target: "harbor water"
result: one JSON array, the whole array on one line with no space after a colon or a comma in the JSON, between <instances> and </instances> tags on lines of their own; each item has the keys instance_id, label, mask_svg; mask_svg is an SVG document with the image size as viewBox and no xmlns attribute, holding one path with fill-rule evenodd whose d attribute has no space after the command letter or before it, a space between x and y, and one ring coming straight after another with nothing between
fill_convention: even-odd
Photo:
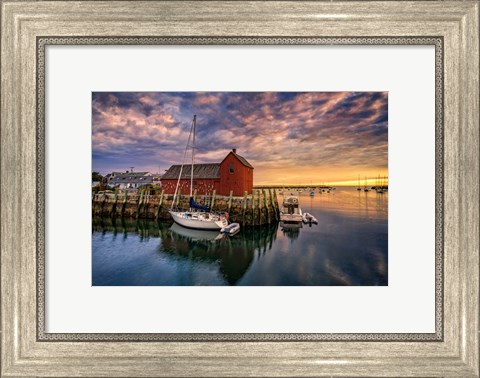
<instances>
[{"instance_id":1,"label":"harbor water","mask_svg":"<svg viewBox=\"0 0 480 378\"><path fill-rule=\"evenodd\" d=\"M309 212L318 220L318 224L286 225L278 223L254 228L242 228L239 233L231 237L212 231L200 231L187 229L168 221L98 218L93 218L92 231L92 285L97 286L140 286L233 285L262 286L266 285L285 286L298 285L321 286L369 286L388 285L388 192L382 193L358 191L353 187L340 187L327 193L316 190L312 197L309 190L302 191L290 190L278 195L279 205L283 200L283 195L297 195L303 212Z\"/></svg>"}]
</instances>

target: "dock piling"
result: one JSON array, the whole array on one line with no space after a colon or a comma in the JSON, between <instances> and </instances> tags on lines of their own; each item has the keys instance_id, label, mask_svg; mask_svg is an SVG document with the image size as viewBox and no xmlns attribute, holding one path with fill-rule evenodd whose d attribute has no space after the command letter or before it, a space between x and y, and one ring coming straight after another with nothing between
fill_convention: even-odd
<instances>
[{"instance_id":1,"label":"dock piling","mask_svg":"<svg viewBox=\"0 0 480 378\"><path fill-rule=\"evenodd\" d=\"M178 207L180 201L181 193L181 187L178 191L178 194L176 198L176 203L174 204Z\"/></svg>"},{"instance_id":2,"label":"dock piling","mask_svg":"<svg viewBox=\"0 0 480 378\"><path fill-rule=\"evenodd\" d=\"M217 190L213 190L212 197L211 205L210 208L213 209L215 203L216 191Z\"/></svg>"},{"instance_id":3,"label":"dock piling","mask_svg":"<svg viewBox=\"0 0 480 378\"><path fill-rule=\"evenodd\" d=\"M145 190L141 189L139 199L137 204L137 208L136 217L138 220L140 212L141 205L142 207L144 191Z\"/></svg>"},{"instance_id":4,"label":"dock piling","mask_svg":"<svg viewBox=\"0 0 480 378\"><path fill-rule=\"evenodd\" d=\"M279 220L280 213L279 208L277 196L276 190L274 187L273 192L274 198L273 196L274 202L274 207L276 215L276 219Z\"/></svg>"},{"instance_id":5,"label":"dock piling","mask_svg":"<svg viewBox=\"0 0 480 378\"><path fill-rule=\"evenodd\" d=\"M261 208L260 191L258 190L256 190L257 202L257 211L256 209L257 224L261 225ZM255 192L256 191L252 192L252 197L254 200L254 196Z\"/></svg>"},{"instance_id":6,"label":"dock piling","mask_svg":"<svg viewBox=\"0 0 480 378\"><path fill-rule=\"evenodd\" d=\"M103 198L101 204L101 212L100 212L103 217L104 213L103 215L104 212L104 208L106 201L107 197L107 193L106 192L103 194Z\"/></svg>"},{"instance_id":7,"label":"dock piling","mask_svg":"<svg viewBox=\"0 0 480 378\"><path fill-rule=\"evenodd\" d=\"M164 190L162 190L160 197L159 204L158 202L158 207L156 217L157 220L159 216L161 211L164 197Z\"/></svg>"},{"instance_id":8,"label":"dock piling","mask_svg":"<svg viewBox=\"0 0 480 378\"><path fill-rule=\"evenodd\" d=\"M146 218L146 215L148 212L150 201L150 194L145 194L144 196L144 200L142 210L143 210L144 218Z\"/></svg>"},{"instance_id":9,"label":"dock piling","mask_svg":"<svg viewBox=\"0 0 480 378\"><path fill-rule=\"evenodd\" d=\"M271 205L273 214L276 221L278 220L278 214L277 214L275 205L276 199L275 191L274 189L274 194L275 196L272 196L272 191L269 187L268 192L269 192L270 204Z\"/></svg>"},{"instance_id":10,"label":"dock piling","mask_svg":"<svg viewBox=\"0 0 480 378\"><path fill-rule=\"evenodd\" d=\"M252 223L252 226L255 226L255 198L253 190L252 192L252 204L251 209L252 215L251 219Z\"/></svg>"},{"instance_id":11,"label":"dock piling","mask_svg":"<svg viewBox=\"0 0 480 378\"><path fill-rule=\"evenodd\" d=\"M121 213L121 217L123 218L128 196L128 191L129 190L125 189L125 193L124 198L122 204Z\"/></svg>"},{"instance_id":12,"label":"dock piling","mask_svg":"<svg viewBox=\"0 0 480 378\"><path fill-rule=\"evenodd\" d=\"M230 192L228 204L228 212L232 211L231 210L232 200L233 194L233 190L230 190Z\"/></svg>"},{"instance_id":13,"label":"dock piling","mask_svg":"<svg viewBox=\"0 0 480 378\"><path fill-rule=\"evenodd\" d=\"M262 189L263 199L264 208L266 209L266 218L267 222L265 223L270 223L270 215L269 208L267 202L267 198L266 193L264 189Z\"/></svg>"},{"instance_id":14,"label":"dock piling","mask_svg":"<svg viewBox=\"0 0 480 378\"><path fill-rule=\"evenodd\" d=\"M244 192L243 205L243 211L242 222L242 226L246 225L245 224L245 215L247 204L247 198L248 192L246 191Z\"/></svg>"},{"instance_id":15,"label":"dock piling","mask_svg":"<svg viewBox=\"0 0 480 378\"><path fill-rule=\"evenodd\" d=\"M109 215L112 216L114 216L116 211L117 199L118 195L118 191L119 190L115 189L114 196L114 200L112 208Z\"/></svg>"}]
</instances>

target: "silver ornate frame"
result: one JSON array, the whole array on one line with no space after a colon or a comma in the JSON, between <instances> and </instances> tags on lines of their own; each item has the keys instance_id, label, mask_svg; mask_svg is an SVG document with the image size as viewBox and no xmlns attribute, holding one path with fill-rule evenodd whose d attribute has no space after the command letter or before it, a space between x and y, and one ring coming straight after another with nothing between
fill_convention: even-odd
<instances>
[{"instance_id":1,"label":"silver ornate frame","mask_svg":"<svg viewBox=\"0 0 480 378\"><path fill-rule=\"evenodd\" d=\"M443 335L443 163L443 64L443 38L407 37L308 37L296 38L274 37L108 37L37 37L37 198L37 341L118 341L141 342L164 341L343 341L442 341ZM276 333L187 333L116 333L48 333L44 332L45 322L45 226L44 222L45 204L45 50L48 45L364 45L434 45L435 51L435 229L435 333L377 333L373 334L357 333Z\"/></svg>"},{"instance_id":2,"label":"silver ornate frame","mask_svg":"<svg viewBox=\"0 0 480 378\"><path fill-rule=\"evenodd\" d=\"M480 377L480 255L480 196L479 192L480 93L480 0L397 0L387 1L365 0L342 1L302 0L276 1L104 0L88 1L0 0L0 91L0 350L0 377L81 377L238 376L412 376ZM212 339L205 335L170 335L162 341L154 335L124 335L122 340L94 334L95 340L82 335L48 335L42 332L44 315L38 314L44 293L39 271L44 223L37 206L44 206L41 193L43 174L41 133L37 123L44 98L39 96L38 54L41 44L62 40L66 41L116 43L167 43L166 39L179 44L260 42L266 44L323 42L362 44L372 41L422 41L436 46L437 58L441 47L442 79L435 84L442 95L436 103L437 131L437 168L443 171L437 176L436 229L442 233L436 240L436 251L441 251L436 261L436 333L401 339L394 335L345 335L349 339L336 339L337 335L278 335L222 335Z\"/></svg>"}]
</instances>

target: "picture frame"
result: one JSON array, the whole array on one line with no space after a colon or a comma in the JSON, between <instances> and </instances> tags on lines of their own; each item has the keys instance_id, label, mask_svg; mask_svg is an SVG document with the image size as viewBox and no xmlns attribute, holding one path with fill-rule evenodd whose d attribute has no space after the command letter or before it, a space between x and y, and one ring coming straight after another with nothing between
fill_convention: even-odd
<instances>
[{"instance_id":1,"label":"picture frame","mask_svg":"<svg viewBox=\"0 0 480 378\"><path fill-rule=\"evenodd\" d=\"M1 114L1 376L31 377L46 376L411 376L446 376L479 377L479 154L479 1L303 2L127 1L70 2L2 1ZM376 334L313 337L309 334L212 336L177 335L162 338L124 334L120 337L90 334L68 336L44 333L42 256L45 246L41 233L45 220L45 205L41 190L44 179L42 129L43 112L41 47L43 43L88 44L138 44L141 37L144 42L159 43L158 37L175 44L300 44L323 37L329 44L374 44L382 37L392 44L402 38L405 44L427 40L441 47L442 80L436 83L442 96L436 115L442 125L441 165L443 190L436 209L442 235L438 241L441 253L436 269L440 276L441 290L437 292L437 332L429 336L386 337Z\"/></svg>"}]
</instances>

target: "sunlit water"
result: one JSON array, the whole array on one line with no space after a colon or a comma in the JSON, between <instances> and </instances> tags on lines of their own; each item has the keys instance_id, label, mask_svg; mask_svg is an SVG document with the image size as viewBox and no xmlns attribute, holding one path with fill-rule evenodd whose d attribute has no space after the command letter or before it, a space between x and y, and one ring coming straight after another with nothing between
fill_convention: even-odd
<instances>
[{"instance_id":1,"label":"sunlit water","mask_svg":"<svg viewBox=\"0 0 480 378\"><path fill-rule=\"evenodd\" d=\"M319 221L318 225L304 225L299 229L286 229L277 224L266 227L243 229L233 237L227 237L215 232L189 230L168 222L98 219L94 219L92 239L93 250L92 261L93 285L141 286L164 285L312 285L321 286L344 285L388 285L388 194L358 191L354 188L339 188L329 193L317 193L312 198L308 192L287 191L299 196L302 210L313 214ZM279 195L280 205L283 197Z\"/></svg>"}]
</instances>

